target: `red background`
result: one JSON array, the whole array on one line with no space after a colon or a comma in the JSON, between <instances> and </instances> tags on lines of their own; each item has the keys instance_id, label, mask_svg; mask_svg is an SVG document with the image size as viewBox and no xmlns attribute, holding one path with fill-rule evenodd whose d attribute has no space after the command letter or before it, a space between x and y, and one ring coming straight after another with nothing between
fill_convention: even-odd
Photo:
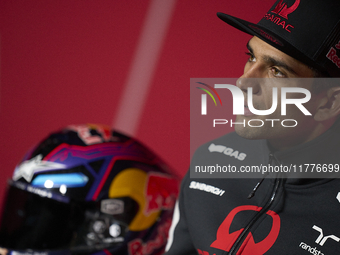
<instances>
[{"instance_id":1,"label":"red background","mask_svg":"<svg viewBox=\"0 0 340 255\"><path fill-rule=\"evenodd\" d=\"M30 0L0 0L0 43L1 49L0 62L1 66L0 101L0 147L0 196L3 196L6 180L10 178L16 164L30 147L50 132L70 124L99 123L112 126L115 120L118 105L132 62L150 2L129 0L122 1L112 0L91 1L87 0ZM190 78L223 77L239 77L242 73L244 64L247 58L244 53L249 36L227 25L216 17L216 12L225 12L257 23L275 1L271 0L194 0L177 0L151 82L141 120L134 136L156 152L183 177L190 163L189 142L189 90Z\"/></svg>"}]
</instances>

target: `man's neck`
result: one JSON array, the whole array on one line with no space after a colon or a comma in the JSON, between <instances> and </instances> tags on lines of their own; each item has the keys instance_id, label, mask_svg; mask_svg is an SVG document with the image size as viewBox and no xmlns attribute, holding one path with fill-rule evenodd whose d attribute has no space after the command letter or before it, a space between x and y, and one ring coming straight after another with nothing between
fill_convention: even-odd
<instances>
[{"instance_id":1,"label":"man's neck","mask_svg":"<svg viewBox=\"0 0 340 255\"><path fill-rule=\"evenodd\" d=\"M335 122L334 121L330 121L328 122L321 122L314 128L312 132L308 133L309 134L305 137L290 139L284 138L286 139L268 139L268 144L273 151L283 151L289 149L298 145L306 143L313 140L331 128Z\"/></svg>"}]
</instances>

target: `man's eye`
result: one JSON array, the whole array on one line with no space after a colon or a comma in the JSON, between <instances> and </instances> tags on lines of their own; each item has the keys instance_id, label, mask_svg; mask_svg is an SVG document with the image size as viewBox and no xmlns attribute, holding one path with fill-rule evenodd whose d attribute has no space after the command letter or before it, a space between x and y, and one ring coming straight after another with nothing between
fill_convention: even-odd
<instances>
[{"instance_id":1,"label":"man's eye","mask_svg":"<svg viewBox=\"0 0 340 255\"><path fill-rule=\"evenodd\" d=\"M271 69L271 70L274 76L277 77L285 77L285 74L278 69L274 67Z\"/></svg>"},{"instance_id":2,"label":"man's eye","mask_svg":"<svg viewBox=\"0 0 340 255\"><path fill-rule=\"evenodd\" d=\"M250 52L246 52L246 56L247 54L249 56L248 61L249 62L255 62L256 60L255 56L251 53Z\"/></svg>"}]
</instances>

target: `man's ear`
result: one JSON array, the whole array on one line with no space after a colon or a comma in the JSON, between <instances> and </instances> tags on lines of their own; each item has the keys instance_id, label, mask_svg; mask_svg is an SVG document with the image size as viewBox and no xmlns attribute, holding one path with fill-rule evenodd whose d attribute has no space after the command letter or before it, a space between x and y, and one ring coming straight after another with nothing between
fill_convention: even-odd
<instances>
[{"instance_id":1,"label":"man's ear","mask_svg":"<svg viewBox=\"0 0 340 255\"><path fill-rule=\"evenodd\" d=\"M322 122L323 121L329 120L336 117L340 114L340 86L336 86L338 87L333 87L327 90L325 94L325 96L320 102L320 104L314 116L314 120Z\"/></svg>"}]
</instances>

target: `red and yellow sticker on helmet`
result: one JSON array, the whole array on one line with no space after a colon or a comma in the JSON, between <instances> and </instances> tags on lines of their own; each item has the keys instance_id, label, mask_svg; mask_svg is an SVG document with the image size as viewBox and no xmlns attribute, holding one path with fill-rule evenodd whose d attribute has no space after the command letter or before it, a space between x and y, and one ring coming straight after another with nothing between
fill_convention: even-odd
<instances>
[{"instance_id":1,"label":"red and yellow sticker on helmet","mask_svg":"<svg viewBox=\"0 0 340 255\"><path fill-rule=\"evenodd\" d=\"M139 205L139 211L129 226L130 231L141 231L147 229L155 223L159 216L161 210L168 209L172 209L175 203L178 193L178 181L175 179L167 175L154 172L147 173L141 169L135 168L127 168L119 173L112 182L109 191L109 198L130 197L134 199Z\"/></svg>"}]
</instances>

